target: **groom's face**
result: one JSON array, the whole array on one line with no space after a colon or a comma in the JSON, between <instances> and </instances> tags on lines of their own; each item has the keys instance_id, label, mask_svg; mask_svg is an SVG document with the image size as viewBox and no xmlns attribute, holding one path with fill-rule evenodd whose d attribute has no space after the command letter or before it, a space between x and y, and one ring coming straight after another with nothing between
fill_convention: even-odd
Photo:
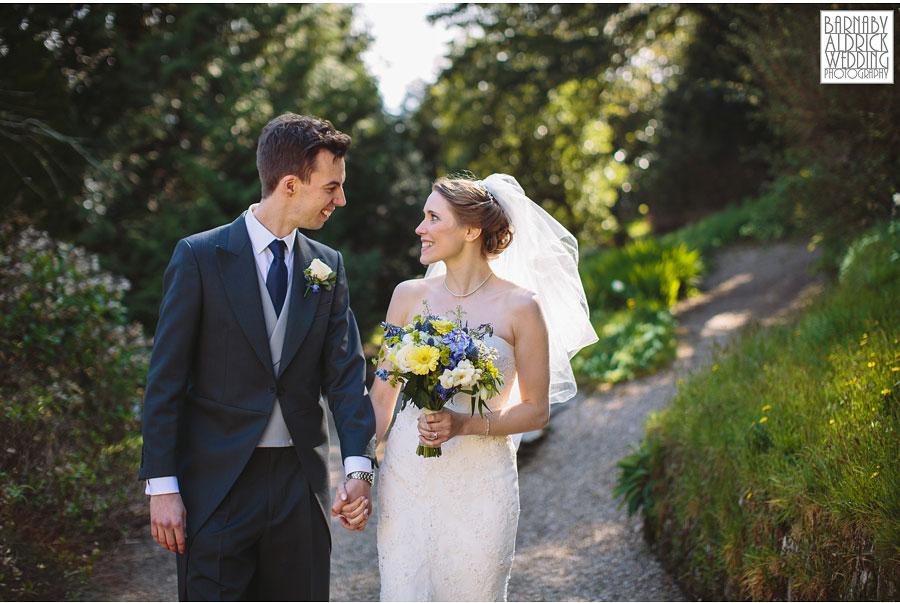
<instances>
[{"instance_id":1,"label":"groom's face","mask_svg":"<svg viewBox=\"0 0 900 603\"><path fill-rule=\"evenodd\" d=\"M327 221L336 207L344 206L346 202L342 186L345 179L345 165L343 157L337 157L330 151L324 149L319 151L309 181L305 183L299 180L290 207L291 212L298 227L305 229L316 230L321 228Z\"/></svg>"}]
</instances>

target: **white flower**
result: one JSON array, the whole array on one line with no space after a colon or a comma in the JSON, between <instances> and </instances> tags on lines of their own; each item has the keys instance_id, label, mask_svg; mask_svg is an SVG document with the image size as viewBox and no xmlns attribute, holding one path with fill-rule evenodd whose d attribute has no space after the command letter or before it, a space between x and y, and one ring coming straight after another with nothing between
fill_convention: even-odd
<instances>
[{"instance_id":1,"label":"white flower","mask_svg":"<svg viewBox=\"0 0 900 603\"><path fill-rule=\"evenodd\" d=\"M413 368L409 358L416 346L414 345L406 345L394 353L391 359L395 367L402 372L412 372Z\"/></svg>"},{"instance_id":2,"label":"white flower","mask_svg":"<svg viewBox=\"0 0 900 603\"><path fill-rule=\"evenodd\" d=\"M611 288L616 292L620 292L624 291L625 287L624 283L622 281L618 280L613 280L611 283Z\"/></svg>"},{"instance_id":3,"label":"white flower","mask_svg":"<svg viewBox=\"0 0 900 603\"><path fill-rule=\"evenodd\" d=\"M443 373L439 377L439 381L441 386L445 389L450 389L456 385L455 380L455 371L449 369L445 369Z\"/></svg>"},{"instance_id":4,"label":"white flower","mask_svg":"<svg viewBox=\"0 0 900 603\"><path fill-rule=\"evenodd\" d=\"M465 387L471 387L477 380L476 369L469 360L464 360L459 363L454 371L456 378L456 384Z\"/></svg>"},{"instance_id":5,"label":"white flower","mask_svg":"<svg viewBox=\"0 0 900 603\"><path fill-rule=\"evenodd\" d=\"M317 258L310 263L309 268L311 276L321 281L326 280L333 270L318 258Z\"/></svg>"}]
</instances>

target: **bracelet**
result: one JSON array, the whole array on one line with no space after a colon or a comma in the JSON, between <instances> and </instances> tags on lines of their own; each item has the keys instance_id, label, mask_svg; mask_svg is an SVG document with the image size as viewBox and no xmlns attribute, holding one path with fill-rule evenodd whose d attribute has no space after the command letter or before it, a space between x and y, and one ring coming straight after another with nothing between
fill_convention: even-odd
<instances>
[{"instance_id":1,"label":"bracelet","mask_svg":"<svg viewBox=\"0 0 900 603\"><path fill-rule=\"evenodd\" d=\"M355 471L346 475L347 479L356 479L368 482L370 485L374 485L374 473L370 472L360 471Z\"/></svg>"},{"instance_id":2,"label":"bracelet","mask_svg":"<svg viewBox=\"0 0 900 603\"><path fill-rule=\"evenodd\" d=\"M486 437L490 435L490 418L485 416L486 426L484 437Z\"/></svg>"}]
</instances>

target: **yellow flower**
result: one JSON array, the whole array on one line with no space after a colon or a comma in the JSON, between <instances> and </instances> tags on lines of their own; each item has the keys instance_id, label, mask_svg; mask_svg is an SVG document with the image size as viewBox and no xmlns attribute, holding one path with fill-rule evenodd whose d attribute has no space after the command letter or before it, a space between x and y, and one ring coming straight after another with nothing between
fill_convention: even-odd
<instances>
[{"instance_id":1,"label":"yellow flower","mask_svg":"<svg viewBox=\"0 0 900 603\"><path fill-rule=\"evenodd\" d=\"M759 421L759 423L765 423L768 419L768 417L764 416Z\"/></svg>"},{"instance_id":2,"label":"yellow flower","mask_svg":"<svg viewBox=\"0 0 900 603\"><path fill-rule=\"evenodd\" d=\"M900 371L900 367L892 367L891 370L892 372L896 372Z\"/></svg>"},{"instance_id":3,"label":"yellow flower","mask_svg":"<svg viewBox=\"0 0 900 603\"><path fill-rule=\"evenodd\" d=\"M892 391L890 389L886 388L881 391L881 394L888 394Z\"/></svg>"},{"instance_id":4,"label":"yellow flower","mask_svg":"<svg viewBox=\"0 0 900 603\"><path fill-rule=\"evenodd\" d=\"M835 422L835 420L834 419L830 419L829 422L829 424L834 424Z\"/></svg>"},{"instance_id":5,"label":"yellow flower","mask_svg":"<svg viewBox=\"0 0 900 603\"><path fill-rule=\"evenodd\" d=\"M636 304L635 300L631 298L630 298L626 301L628 309L629 308L634 308Z\"/></svg>"},{"instance_id":6,"label":"yellow flower","mask_svg":"<svg viewBox=\"0 0 900 603\"><path fill-rule=\"evenodd\" d=\"M416 346L411 352L407 358L413 372L418 375L425 375L432 371L436 370L440 353L438 349L432 346L424 345L420 346Z\"/></svg>"},{"instance_id":7,"label":"yellow flower","mask_svg":"<svg viewBox=\"0 0 900 603\"><path fill-rule=\"evenodd\" d=\"M768 404L761 408L763 412L770 410L771 409L771 405L768 405Z\"/></svg>"},{"instance_id":8,"label":"yellow flower","mask_svg":"<svg viewBox=\"0 0 900 603\"><path fill-rule=\"evenodd\" d=\"M453 330L454 326L451 321L443 320L432 320L431 324L437 332L441 335L445 335Z\"/></svg>"},{"instance_id":9,"label":"yellow flower","mask_svg":"<svg viewBox=\"0 0 900 603\"><path fill-rule=\"evenodd\" d=\"M878 476L879 474L879 472L875 471L877 472L874 472L871 476L871 478L874 478Z\"/></svg>"},{"instance_id":10,"label":"yellow flower","mask_svg":"<svg viewBox=\"0 0 900 603\"><path fill-rule=\"evenodd\" d=\"M876 364L877 363L873 361L869 361L867 365L869 368L873 368Z\"/></svg>"},{"instance_id":11,"label":"yellow flower","mask_svg":"<svg viewBox=\"0 0 900 603\"><path fill-rule=\"evenodd\" d=\"M713 371L717 371L718 369L718 365L716 364L714 364L712 368Z\"/></svg>"}]
</instances>

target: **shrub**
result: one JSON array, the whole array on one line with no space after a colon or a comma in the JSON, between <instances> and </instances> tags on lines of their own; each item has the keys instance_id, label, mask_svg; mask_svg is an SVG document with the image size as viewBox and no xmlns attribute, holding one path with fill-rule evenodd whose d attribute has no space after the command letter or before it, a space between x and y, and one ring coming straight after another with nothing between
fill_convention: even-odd
<instances>
[{"instance_id":1,"label":"shrub","mask_svg":"<svg viewBox=\"0 0 900 603\"><path fill-rule=\"evenodd\" d=\"M776 182L769 191L757 199L747 200L742 204L733 206L714 213L695 223L660 237L662 244L672 246L683 244L689 249L698 250L702 258L709 258L716 249L743 240L765 241L776 240L794 234L796 230L792 222L791 188L787 179L783 179Z\"/></svg>"},{"instance_id":2,"label":"shrub","mask_svg":"<svg viewBox=\"0 0 900 603\"><path fill-rule=\"evenodd\" d=\"M687 295L695 288L703 271L703 263L697 250L690 251L685 244L668 244L654 238L636 240L620 248L607 249L584 256L580 262L580 272L590 308L614 310L626 307L629 299L637 301L656 302L666 308L672 307L678 299Z\"/></svg>"},{"instance_id":3,"label":"shrub","mask_svg":"<svg viewBox=\"0 0 900 603\"><path fill-rule=\"evenodd\" d=\"M99 546L116 539L129 512L128 496L138 491L139 431L137 412L146 375L148 349L138 324L127 324L121 300L128 283L100 270L97 259L78 248L51 240L47 235L28 228L17 234L10 225L0 227L0 418L0 450L5 451L0 464L0 592L4 600L33 599L61 599L78 586Z\"/></svg>"},{"instance_id":4,"label":"shrub","mask_svg":"<svg viewBox=\"0 0 900 603\"><path fill-rule=\"evenodd\" d=\"M651 460L632 455L628 462L646 473L631 469L620 476L620 484L645 505L646 527L664 560L692 597L765 600L791 598L803 600L896 598L900 582L900 338L900 229L895 223L869 232L850 248L842 265L842 280L794 324L766 330L751 328L737 342L715 354L713 369L696 374L683 384L671 406L650 420L647 437Z\"/></svg>"},{"instance_id":5,"label":"shrub","mask_svg":"<svg viewBox=\"0 0 900 603\"><path fill-rule=\"evenodd\" d=\"M671 360L674 356L676 343L674 318L668 311L660 308L658 304L643 303L639 305L632 301L632 306L615 312L596 310L592 315L592 323L599 336L598 342L584 349L572 359L573 370L581 381L591 383L615 383L632 379L639 375L651 372Z\"/></svg>"}]
</instances>

